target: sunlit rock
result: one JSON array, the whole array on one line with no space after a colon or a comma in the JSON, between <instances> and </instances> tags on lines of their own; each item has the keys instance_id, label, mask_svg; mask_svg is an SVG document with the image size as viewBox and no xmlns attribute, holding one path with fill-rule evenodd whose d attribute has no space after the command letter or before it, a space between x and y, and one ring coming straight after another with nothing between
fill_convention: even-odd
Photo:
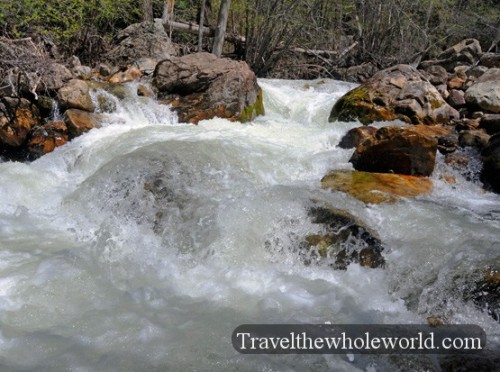
<instances>
[{"instance_id":1,"label":"sunlit rock","mask_svg":"<svg viewBox=\"0 0 500 372\"><path fill-rule=\"evenodd\" d=\"M38 109L27 100L23 98L9 98L5 97L0 100L0 147L8 146L7 147L15 148L23 145L30 130L40 122L40 114Z\"/></svg>"},{"instance_id":2,"label":"sunlit rock","mask_svg":"<svg viewBox=\"0 0 500 372\"><path fill-rule=\"evenodd\" d=\"M57 94L57 98L62 109L76 109L91 112L95 111L95 107L91 99L89 91L89 87L85 81L76 79L71 79L65 86L60 89Z\"/></svg>"},{"instance_id":3,"label":"sunlit rock","mask_svg":"<svg viewBox=\"0 0 500 372\"><path fill-rule=\"evenodd\" d=\"M30 137L27 145L29 154L31 159L35 159L54 150L55 148L63 145L68 142L68 132L65 122L59 121L37 127L30 133Z\"/></svg>"},{"instance_id":4,"label":"sunlit rock","mask_svg":"<svg viewBox=\"0 0 500 372\"><path fill-rule=\"evenodd\" d=\"M500 68L492 68L486 72L479 78L475 84L468 88L465 94L465 99L467 104L480 107L482 109L495 113L500 113Z\"/></svg>"},{"instance_id":5,"label":"sunlit rock","mask_svg":"<svg viewBox=\"0 0 500 372\"><path fill-rule=\"evenodd\" d=\"M432 181L428 178L405 175L384 173L374 173L343 170L332 172L325 176L321 181L322 188L344 192L363 202L377 204L385 202L395 202L402 197L408 198L432 192Z\"/></svg>"},{"instance_id":6,"label":"sunlit rock","mask_svg":"<svg viewBox=\"0 0 500 372\"><path fill-rule=\"evenodd\" d=\"M258 85L256 77L245 62L219 58L209 53L197 53L180 57L171 57L160 62L154 73L153 84L158 91L158 95L164 103L171 104L173 109L177 113L180 122L197 123L201 120L217 117L243 122L253 120L256 116L264 114L262 91Z\"/></svg>"},{"instance_id":7,"label":"sunlit rock","mask_svg":"<svg viewBox=\"0 0 500 372\"><path fill-rule=\"evenodd\" d=\"M408 65L397 65L377 73L370 79L360 86L352 90L338 100L331 111L329 121L353 121L358 120L365 125L377 121L389 121L398 119L413 124L429 124L446 123L452 119L458 119L459 115L455 109L448 105L436 88L416 69Z\"/></svg>"},{"instance_id":8,"label":"sunlit rock","mask_svg":"<svg viewBox=\"0 0 500 372\"><path fill-rule=\"evenodd\" d=\"M94 128L99 126L98 120L96 115L82 110L70 109L65 112L64 117L64 121L68 129L68 132L71 138L77 137L90 130Z\"/></svg>"},{"instance_id":9,"label":"sunlit rock","mask_svg":"<svg viewBox=\"0 0 500 372\"><path fill-rule=\"evenodd\" d=\"M340 141L338 146L344 149L355 148L365 140L374 136L374 135L377 130L377 128L370 126L360 126L362 127L357 127L350 130L344 135Z\"/></svg>"}]
</instances>

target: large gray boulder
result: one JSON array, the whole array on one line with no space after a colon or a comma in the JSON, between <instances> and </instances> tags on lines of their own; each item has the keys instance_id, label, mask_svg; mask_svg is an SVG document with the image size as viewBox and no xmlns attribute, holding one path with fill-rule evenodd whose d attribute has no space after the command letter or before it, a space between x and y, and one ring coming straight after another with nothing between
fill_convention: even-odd
<instances>
[{"instance_id":1,"label":"large gray boulder","mask_svg":"<svg viewBox=\"0 0 500 372\"><path fill-rule=\"evenodd\" d=\"M478 106L482 109L495 113L500 113L500 68L492 68L481 75L475 84L468 88L465 94L466 103Z\"/></svg>"},{"instance_id":2,"label":"large gray boulder","mask_svg":"<svg viewBox=\"0 0 500 372\"><path fill-rule=\"evenodd\" d=\"M177 49L170 39L168 35L165 31L162 23L160 19L155 19L154 22L145 22L133 24L118 33L114 41L114 46L106 55L107 59L114 64L130 65L142 59L147 58L151 60L159 61L169 57L177 55Z\"/></svg>"},{"instance_id":3,"label":"large gray boulder","mask_svg":"<svg viewBox=\"0 0 500 372\"><path fill-rule=\"evenodd\" d=\"M158 64L154 73L153 84L157 90L159 98L165 103L170 104L177 113L180 122L197 123L201 120L217 117L243 122L251 120L256 116L264 113L261 90L257 83L256 77L245 62L219 58L209 53L197 53L180 57L171 57L162 61Z\"/></svg>"}]
</instances>

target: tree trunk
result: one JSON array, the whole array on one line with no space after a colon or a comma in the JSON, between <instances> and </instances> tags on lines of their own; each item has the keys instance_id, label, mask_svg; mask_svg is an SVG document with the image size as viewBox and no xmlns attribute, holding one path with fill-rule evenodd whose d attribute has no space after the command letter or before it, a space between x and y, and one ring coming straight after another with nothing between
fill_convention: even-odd
<instances>
[{"instance_id":1,"label":"tree trunk","mask_svg":"<svg viewBox=\"0 0 500 372\"><path fill-rule=\"evenodd\" d=\"M142 0L142 7L143 21L153 21L153 7L152 0Z\"/></svg>"},{"instance_id":2,"label":"tree trunk","mask_svg":"<svg viewBox=\"0 0 500 372\"><path fill-rule=\"evenodd\" d=\"M168 22L173 20L173 14L174 10L175 0L165 0L163 13L162 20L164 24Z\"/></svg>"},{"instance_id":3,"label":"tree trunk","mask_svg":"<svg viewBox=\"0 0 500 372\"><path fill-rule=\"evenodd\" d=\"M229 10L231 2L231 0L221 0L221 3L218 18L217 27L215 33L214 41L212 51L212 53L219 57L221 56L223 48L227 23L229 14Z\"/></svg>"},{"instance_id":4,"label":"tree trunk","mask_svg":"<svg viewBox=\"0 0 500 372\"><path fill-rule=\"evenodd\" d=\"M143 21L153 21L153 7L152 0L144 0L142 1Z\"/></svg>"},{"instance_id":5,"label":"tree trunk","mask_svg":"<svg viewBox=\"0 0 500 372\"><path fill-rule=\"evenodd\" d=\"M201 52L203 48L203 30L204 20L205 14L206 0L202 0L200 11L199 24L198 43L198 52Z\"/></svg>"}]
</instances>

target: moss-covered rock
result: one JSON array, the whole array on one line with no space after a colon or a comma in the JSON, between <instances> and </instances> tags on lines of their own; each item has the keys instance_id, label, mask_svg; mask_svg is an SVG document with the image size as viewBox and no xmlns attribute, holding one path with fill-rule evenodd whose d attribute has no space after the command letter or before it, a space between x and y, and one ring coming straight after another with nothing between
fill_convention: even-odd
<instances>
[{"instance_id":1,"label":"moss-covered rock","mask_svg":"<svg viewBox=\"0 0 500 372\"><path fill-rule=\"evenodd\" d=\"M263 100L263 92L260 86L257 94L257 98L255 103L251 104L244 108L242 112L240 121L243 123L246 122L251 121L257 117L257 116L264 115L265 113L264 105Z\"/></svg>"},{"instance_id":2,"label":"moss-covered rock","mask_svg":"<svg viewBox=\"0 0 500 372\"><path fill-rule=\"evenodd\" d=\"M256 77L245 62L240 62L227 59L219 58L209 53L197 53L179 57L169 57L158 64L154 73L153 84L156 89L161 102L171 104L173 109L177 114L180 122L191 123L195 124L202 120L216 117L225 118L232 121L248 121L263 113L262 92L257 83Z\"/></svg>"},{"instance_id":3,"label":"moss-covered rock","mask_svg":"<svg viewBox=\"0 0 500 372\"><path fill-rule=\"evenodd\" d=\"M377 121L390 121L398 119L413 124L430 124L445 123L452 119L458 119L459 115L457 111L447 104L438 91L419 71L408 65L397 65L377 73L370 79L358 87L352 90L338 100L331 111L329 121L359 121L365 125Z\"/></svg>"}]
</instances>

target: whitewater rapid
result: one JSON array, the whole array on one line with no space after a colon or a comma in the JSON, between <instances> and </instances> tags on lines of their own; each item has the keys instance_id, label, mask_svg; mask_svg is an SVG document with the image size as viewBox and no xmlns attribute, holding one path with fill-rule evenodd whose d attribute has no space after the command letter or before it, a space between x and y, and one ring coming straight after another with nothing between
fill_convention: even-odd
<instances>
[{"instance_id":1,"label":"whitewater rapid","mask_svg":"<svg viewBox=\"0 0 500 372\"><path fill-rule=\"evenodd\" d=\"M336 147L344 132L360 123L328 123L327 119L334 102L354 85L331 80L303 81L260 80L264 92L266 115L246 125L219 119L203 121L198 126L179 124L170 109L146 98L130 96L124 101L116 101L117 112L108 115L102 128L95 129L30 164L0 162L0 366L1 370L94 371L184 370L214 371L229 370L310 370L363 371L407 369L410 365L432 370L436 365L432 356L377 356L319 355L257 356L237 354L231 344L231 332L242 323L348 323L420 324L433 314L453 324L478 324L486 331L491 352L498 352L500 343L499 324L462 297L472 271L500 261L500 196L487 192L443 163L442 156L432 177L434 189L431 194L393 204L367 205L344 194L320 189L320 179L331 169L353 169L348 161L352 151ZM352 263L345 272L325 266L306 266L289 247L307 234L319 232L306 213L313 199L350 212L378 233L384 245L385 269L367 269ZM452 174L458 180L454 185L443 181L440 176Z\"/></svg>"}]
</instances>

